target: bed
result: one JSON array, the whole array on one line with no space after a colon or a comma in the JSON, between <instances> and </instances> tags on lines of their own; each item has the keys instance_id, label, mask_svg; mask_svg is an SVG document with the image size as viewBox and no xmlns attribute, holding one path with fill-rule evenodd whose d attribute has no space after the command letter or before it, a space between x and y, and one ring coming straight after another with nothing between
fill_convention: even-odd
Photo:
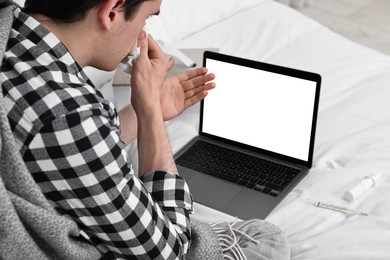
<instances>
[{"instance_id":1,"label":"bed","mask_svg":"<svg viewBox=\"0 0 390 260\"><path fill-rule=\"evenodd\" d=\"M177 48L216 48L223 53L318 73L322 76L322 84L315 145L313 166L309 173L266 219L278 226L286 233L291 247L291 259L390 259L390 57L350 41L290 8L272 0L195 0L165 0L162 5L161 14L148 22L147 29L155 38L172 44ZM177 118L166 124L174 153L178 151L184 144L197 134L199 106L193 106ZM119 107L128 100L129 87L111 88L113 72L103 74L91 71L92 78ZM366 177L377 173L383 175L377 185L351 203L344 199L344 192ZM231 220L235 217L195 203L195 216L206 221ZM335 211L316 207L308 199L349 207L368 214L368 216L351 216ZM128 147L129 156L136 162L136 143Z\"/></svg>"}]
</instances>

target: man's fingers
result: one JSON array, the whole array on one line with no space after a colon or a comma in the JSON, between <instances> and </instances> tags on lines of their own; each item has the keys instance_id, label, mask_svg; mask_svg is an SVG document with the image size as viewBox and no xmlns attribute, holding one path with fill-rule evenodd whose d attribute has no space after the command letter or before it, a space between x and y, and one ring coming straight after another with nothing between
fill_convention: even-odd
<instances>
[{"instance_id":1,"label":"man's fingers","mask_svg":"<svg viewBox=\"0 0 390 260\"><path fill-rule=\"evenodd\" d=\"M139 33L138 40L137 44L139 48L140 46L140 51L143 55L147 55L148 51L148 37L147 33L143 30Z\"/></svg>"},{"instance_id":2,"label":"man's fingers","mask_svg":"<svg viewBox=\"0 0 390 260\"><path fill-rule=\"evenodd\" d=\"M158 44L153 38L150 34L148 37L148 44L149 50L148 54L150 59L163 59L167 61L168 61L168 57L162 50Z\"/></svg>"},{"instance_id":3,"label":"man's fingers","mask_svg":"<svg viewBox=\"0 0 390 260\"><path fill-rule=\"evenodd\" d=\"M188 89L190 90L185 91L185 99L189 99L193 97L198 95L199 93L204 91L207 92L207 91L212 89L215 88L215 83L212 82L193 88ZM198 99L199 102L202 99Z\"/></svg>"},{"instance_id":4,"label":"man's fingers","mask_svg":"<svg viewBox=\"0 0 390 260\"><path fill-rule=\"evenodd\" d=\"M193 87L195 87L203 85L215 79L215 78L214 74L209 74L201 76L195 78L189 81L192 83Z\"/></svg>"},{"instance_id":5,"label":"man's fingers","mask_svg":"<svg viewBox=\"0 0 390 260\"><path fill-rule=\"evenodd\" d=\"M205 98L207 96L208 92L207 90L202 90L195 95L191 97L186 99L184 103L184 109L186 109L191 106L197 103L201 100Z\"/></svg>"},{"instance_id":6,"label":"man's fingers","mask_svg":"<svg viewBox=\"0 0 390 260\"><path fill-rule=\"evenodd\" d=\"M182 81L181 83L183 87L184 91L188 91L200 86L202 86L208 83L211 83L215 85L215 83L211 82L211 81L215 79L215 75L213 74L206 74L208 75L204 75L193 78L186 81Z\"/></svg>"},{"instance_id":7,"label":"man's fingers","mask_svg":"<svg viewBox=\"0 0 390 260\"><path fill-rule=\"evenodd\" d=\"M199 67L201 68L192 69L179 74L176 76L177 78L180 82L188 80L198 76L207 74L207 68L203 67Z\"/></svg>"}]
</instances>

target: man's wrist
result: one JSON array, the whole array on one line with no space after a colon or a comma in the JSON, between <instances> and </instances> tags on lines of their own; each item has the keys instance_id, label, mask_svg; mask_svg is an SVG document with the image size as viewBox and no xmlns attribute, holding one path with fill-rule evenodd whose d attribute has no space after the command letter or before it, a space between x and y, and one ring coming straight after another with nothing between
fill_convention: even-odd
<instances>
[{"instance_id":1,"label":"man's wrist","mask_svg":"<svg viewBox=\"0 0 390 260\"><path fill-rule=\"evenodd\" d=\"M176 174L177 174L177 169L173 157L164 122L161 107L152 106L150 107L144 107L137 112L141 113L137 115L138 119L138 141L139 163L139 175L141 176L147 172L162 171L170 172Z\"/></svg>"}]
</instances>

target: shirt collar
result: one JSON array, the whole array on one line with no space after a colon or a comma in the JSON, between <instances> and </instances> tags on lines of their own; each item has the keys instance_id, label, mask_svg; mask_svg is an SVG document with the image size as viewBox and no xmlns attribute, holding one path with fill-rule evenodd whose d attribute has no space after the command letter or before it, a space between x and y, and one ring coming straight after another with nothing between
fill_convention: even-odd
<instances>
[{"instance_id":1,"label":"shirt collar","mask_svg":"<svg viewBox=\"0 0 390 260\"><path fill-rule=\"evenodd\" d=\"M81 81L86 82L88 79L86 75L78 64L72 56L66 47L59 39L55 34L50 31L33 17L21 11L18 7L14 12L16 22L20 23L19 24L18 33L19 33L28 40L32 42L39 48L43 49L48 53L53 56L53 60L59 60L65 65L68 72L78 77Z\"/></svg>"}]
</instances>

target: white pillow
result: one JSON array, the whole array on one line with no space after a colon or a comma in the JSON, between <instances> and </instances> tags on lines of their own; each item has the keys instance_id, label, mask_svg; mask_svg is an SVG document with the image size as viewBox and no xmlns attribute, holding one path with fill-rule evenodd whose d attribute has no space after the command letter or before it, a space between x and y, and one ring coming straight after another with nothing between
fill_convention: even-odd
<instances>
[{"instance_id":1,"label":"white pillow","mask_svg":"<svg viewBox=\"0 0 390 260\"><path fill-rule=\"evenodd\" d=\"M162 0L161 11L159 16L149 19L146 30L156 39L166 41L172 43L191 34L201 30L210 25L222 20L239 12L259 4L268 0ZM13 0L23 7L25 0Z\"/></svg>"},{"instance_id":2,"label":"white pillow","mask_svg":"<svg viewBox=\"0 0 390 260\"><path fill-rule=\"evenodd\" d=\"M189 35L227 18L239 12L260 4L266 0L163 0L162 2L160 15L149 19L147 23L146 30L156 39L166 41L172 43Z\"/></svg>"},{"instance_id":3,"label":"white pillow","mask_svg":"<svg viewBox=\"0 0 390 260\"><path fill-rule=\"evenodd\" d=\"M22 7L24 6L25 0L14 0L15 3Z\"/></svg>"}]
</instances>

